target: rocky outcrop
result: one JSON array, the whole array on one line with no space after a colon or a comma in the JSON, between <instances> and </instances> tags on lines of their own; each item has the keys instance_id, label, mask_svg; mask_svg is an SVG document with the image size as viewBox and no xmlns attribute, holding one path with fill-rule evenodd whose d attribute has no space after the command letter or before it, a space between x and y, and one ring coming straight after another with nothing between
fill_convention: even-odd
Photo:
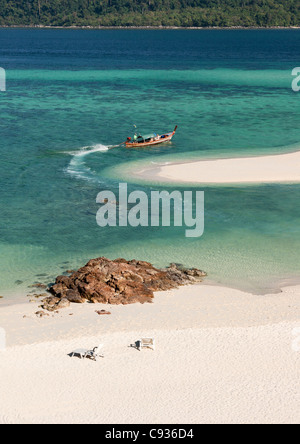
<instances>
[{"instance_id":1,"label":"rocky outcrop","mask_svg":"<svg viewBox=\"0 0 300 444\"><path fill-rule=\"evenodd\" d=\"M47 298L44 302L43 308L54 311L70 303L83 303L87 301L94 303L121 304L144 303L152 301L155 291L160 291L169 290L182 285L201 282L206 273L200 270L194 269L187 269L176 264L171 264L167 269L158 269L154 267L149 263L135 260L131 261L127 261L124 259L119 259L112 261L103 257L97 259L91 260L88 264L69 276L57 276L56 283L48 290L52 293L53 297Z\"/></svg>"}]
</instances>

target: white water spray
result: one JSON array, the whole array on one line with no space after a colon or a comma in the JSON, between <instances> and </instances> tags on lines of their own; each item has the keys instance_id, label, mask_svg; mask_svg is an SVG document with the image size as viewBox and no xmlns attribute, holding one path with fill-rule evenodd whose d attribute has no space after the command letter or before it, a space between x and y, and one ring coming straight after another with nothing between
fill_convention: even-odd
<instances>
[{"instance_id":1,"label":"white water spray","mask_svg":"<svg viewBox=\"0 0 300 444\"><path fill-rule=\"evenodd\" d=\"M66 167L66 172L77 179L80 179L91 182L99 182L99 179L95 172L92 171L92 169L86 166L85 158L89 155L100 152L107 152L112 147L99 144L92 146L87 146L82 148L78 151L71 152L67 153L72 156L72 158L67 168Z\"/></svg>"}]
</instances>

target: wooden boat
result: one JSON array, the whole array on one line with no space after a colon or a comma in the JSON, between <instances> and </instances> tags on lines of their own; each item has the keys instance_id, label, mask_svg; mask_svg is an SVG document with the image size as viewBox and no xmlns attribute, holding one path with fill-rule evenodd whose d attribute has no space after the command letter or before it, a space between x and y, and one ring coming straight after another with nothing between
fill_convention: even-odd
<instances>
[{"instance_id":1,"label":"wooden boat","mask_svg":"<svg viewBox=\"0 0 300 444\"><path fill-rule=\"evenodd\" d=\"M155 133L142 136L142 135L138 136L133 140L129 137L125 143L126 148L138 148L156 145L168 142L170 142L174 136L176 132L178 127L176 126L173 132L161 135L155 134Z\"/></svg>"}]
</instances>

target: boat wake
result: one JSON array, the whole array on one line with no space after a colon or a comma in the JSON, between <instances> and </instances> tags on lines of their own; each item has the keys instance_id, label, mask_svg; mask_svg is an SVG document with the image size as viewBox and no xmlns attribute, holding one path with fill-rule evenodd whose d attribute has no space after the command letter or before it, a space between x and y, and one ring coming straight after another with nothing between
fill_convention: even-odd
<instances>
[{"instance_id":1,"label":"boat wake","mask_svg":"<svg viewBox=\"0 0 300 444\"><path fill-rule=\"evenodd\" d=\"M66 173L78 179L97 183L101 182L99 178L96 173L92 169L87 166L85 161L86 157L92 154L100 152L107 152L111 147L100 144L96 144L96 145L84 147L77 151L68 152L67 154L71 155L72 157L71 161L66 169Z\"/></svg>"}]
</instances>

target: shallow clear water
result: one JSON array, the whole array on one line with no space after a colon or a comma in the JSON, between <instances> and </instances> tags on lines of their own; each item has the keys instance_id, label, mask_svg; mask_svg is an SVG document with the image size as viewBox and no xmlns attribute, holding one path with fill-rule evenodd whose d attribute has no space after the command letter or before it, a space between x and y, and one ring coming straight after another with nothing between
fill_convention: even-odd
<instances>
[{"instance_id":1,"label":"shallow clear water","mask_svg":"<svg viewBox=\"0 0 300 444\"><path fill-rule=\"evenodd\" d=\"M0 295L12 295L36 281L50 281L64 270L79 266L92 257L101 256L145 259L162 266L174 261L205 269L213 281L262 292L277 288L280 282L299 278L300 262L300 185L277 185L222 187L206 187L206 229L203 237L197 241L185 239L183 229L110 228L101 230L96 223L96 195L103 189L117 190L119 180L130 180L129 190L139 188L149 192L156 184L137 184L126 174L129 162L163 162L188 158L251 155L293 151L300 147L300 95L291 90L291 70L299 64L300 31L175 31L118 30L96 31L60 30L0 30L0 65L7 70L7 93L0 93L1 122L0 205ZM137 125L141 132L162 132L171 130L178 123L179 129L173 144L145 150L105 149L109 145L117 144L133 133L133 124Z\"/></svg>"}]
</instances>

